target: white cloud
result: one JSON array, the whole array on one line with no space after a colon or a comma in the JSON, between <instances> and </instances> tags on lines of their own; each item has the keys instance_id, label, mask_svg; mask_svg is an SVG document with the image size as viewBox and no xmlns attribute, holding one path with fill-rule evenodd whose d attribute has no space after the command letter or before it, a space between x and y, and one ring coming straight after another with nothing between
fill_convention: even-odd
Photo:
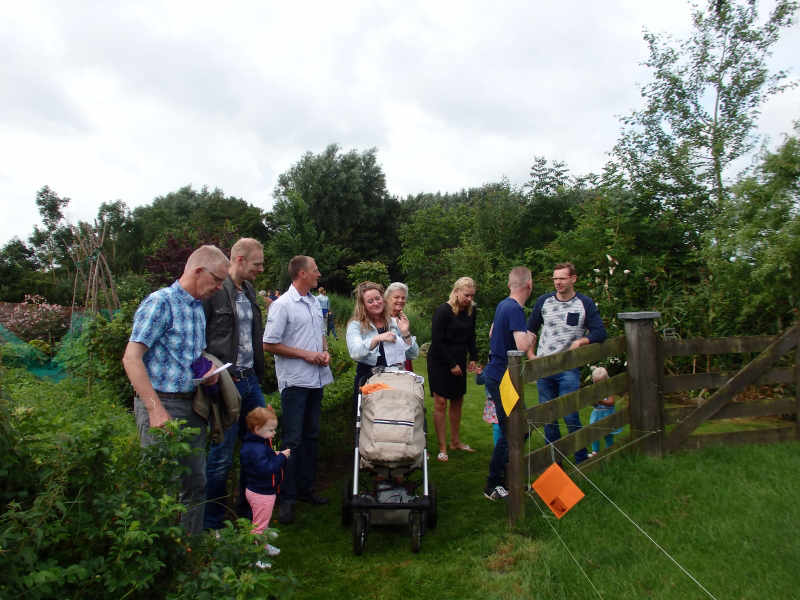
<instances>
[{"instance_id":1,"label":"white cloud","mask_svg":"<svg viewBox=\"0 0 800 600\"><path fill-rule=\"evenodd\" d=\"M600 170L620 132L617 116L641 105L636 82L645 82L650 74L638 64L648 56L641 28L684 36L690 30L689 5L673 0L635 0L532 2L528 0L437 2L354 1L346 2L218 2L187 0L64 3L51 0L0 4L0 207L0 244L16 234L25 239L38 219L34 195L44 184L73 200L69 210L74 219L93 219L101 202L120 198L133 208L187 184L214 186L268 209L276 177L309 150L316 153L335 141L345 150L377 147L391 193L403 195L427 191L453 191L506 177L519 186L527 180L534 155L566 161L576 175ZM800 90L774 98L764 107L761 126L777 143L798 116ZM800 45L797 26L784 33L772 63L775 68L798 67Z\"/></svg>"}]
</instances>

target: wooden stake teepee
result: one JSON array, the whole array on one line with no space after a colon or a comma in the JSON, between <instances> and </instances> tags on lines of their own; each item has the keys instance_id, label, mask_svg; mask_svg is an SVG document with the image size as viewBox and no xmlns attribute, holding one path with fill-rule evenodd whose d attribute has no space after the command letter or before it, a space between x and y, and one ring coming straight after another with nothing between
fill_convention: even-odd
<instances>
[{"instance_id":1,"label":"wooden stake teepee","mask_svg":"<svg viewBox=\"0 0 800 600\"><path fill-rule=\"evenodd\" d=\"M93 314L98 314L100 310L100 292L101 290L112 321L114 317L114 310L121 308L114 284L113 279L103 248L106 232L106 224L98 235L99 228L96 220L94 226L82 222L78 227L72 227L74 239L72 245L67 245L67 249L76 267L76 273L73 294L72 308L74 312L78 282L83 281L85 289L85 309Z\"/></svg>"}]
</instances>

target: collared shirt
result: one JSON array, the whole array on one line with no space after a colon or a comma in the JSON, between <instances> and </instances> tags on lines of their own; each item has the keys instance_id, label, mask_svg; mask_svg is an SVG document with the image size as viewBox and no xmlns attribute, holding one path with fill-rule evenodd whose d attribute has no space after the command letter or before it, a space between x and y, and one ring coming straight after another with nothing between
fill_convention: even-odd
<instances>
[{"instance_id":1,"label":"collared shirt","mask_svg":"<svg viewBox=\"0 0 800 600\"><path fill-rule=\"evenodd\" d=\"M149 295L140 305L135 313L130 341L144 344L149 349L142 358L154 389L164 392L175 393L192 392L196 386L191 382L194 376L191 367L192 362L200 356L205 346L205 318L201 301L192 297L176 280L170 287L161 289Z\"/></svg>"},{"instance_id":2,"label":"collared shirt","mask_svg":"<svg viewBox=\"0 0 800 600\"><path fill-rule=\"evenodd\" d=\"M361 331L361 325L358 321L352 320L348 324L346 332L346 340L349 353L353 360L372 366L376 365L381 351L382 343L377 344L372 350L370 347L372 338L380 334L374 324L370 323L370 329L365 333ZM410 345L403 339L406 350L406 359L416 359L419 353L419 348L415 337L412 336ZM395 333L398 337L402 339L402 333L396 323L396 319L392 316L390 324L389 330Z\"/></svg>"},{"instance_id":3,"label":"collared shirt","mask_svg":"<svg viewBox=\"0 0 800 600\"><path fill-rule=\"evenodd\" d=\"M274 344L281 343L288 347L321 353L323 349L323 338L322 311L316 298L309 293L302 297L292 284L288 291L275 301L270 307L263 338L263 343ZM279 390L289 387L320 388L332 382L333 378L329 367L310 363L301 358L292 358L275 355L275 366Z\"/></svg>"}]
</instances>

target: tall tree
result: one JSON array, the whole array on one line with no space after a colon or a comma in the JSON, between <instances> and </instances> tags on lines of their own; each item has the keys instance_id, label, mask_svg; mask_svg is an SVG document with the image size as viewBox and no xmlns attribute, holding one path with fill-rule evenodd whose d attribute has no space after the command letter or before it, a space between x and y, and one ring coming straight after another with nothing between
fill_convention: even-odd
<instances>
[{"instance_id":1,"label":"tall tree","mask_svg":"<svg viewBox=\"0 0 800 600\"><path fill-rule=\"evenodd\" d=\"M758 141L753 132L760 108L767 98L794 84L786 81L786 71L769 72L767 61L782 29L792 25L797 3L793 0L777 0L775 8L765 22L759 23L757 0L708 0L704 10L696 7L693 13L693 32L687 40L677 41L667 34L644 33L651 57L643 64L653 69L653 81L641 88L646 107L621 119L626 128L613 153L630 179L636 193L651 196L675 208L679 217L697 232L706 229L711 218L719 213L728 191L727 170L734 161L750 152Z\"/></svg>"},{"instance_id":2,"label":"tall tree","mask_svg":"<svg viewBox=\"0 0 800 600\"><path fill-rule=\"evenodd\" d=\"M63 210L68 206L71 198L60 198L58 194L45 185L36 195L36 203L45 228L34 227L34 231L29 237L29 241L32 247L36 249L37 255L41 264L46 266L55 281L55 268L68 265L70 260L65 246L72 240L71 232L65 221Z\"/></svg>"},{"instance_id":3,"label":"tall tree","mask_svg":"<svg viewBox=\"0 0 800 600\"><path fill-rule=\"evenodd\" d=\"M384 174L378 162L375 148L359 153L355 149L342 154L338 145L332 143L319 155L308 152L286 172L280 175L273 194L276 200L288 201L295 192L303 201L318 233L324 235L325 243L343 249L335 265L331 265L327 274L323 272L325 287L341 292L350 291L347 267L363 260L379 261L392 267L400 253L398 222L400 215L400 203L388 193Z\"/></svg>"}]
</instances>

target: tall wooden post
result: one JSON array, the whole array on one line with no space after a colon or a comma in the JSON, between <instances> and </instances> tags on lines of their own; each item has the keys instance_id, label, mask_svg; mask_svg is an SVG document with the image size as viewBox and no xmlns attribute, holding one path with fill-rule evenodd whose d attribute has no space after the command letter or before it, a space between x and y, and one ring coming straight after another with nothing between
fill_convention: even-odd
<instances>
[{"instance_id":1,"label":"tall wooden post","mask_svg":"<svg viewBox=\"0 0 800 600\"><path fill-rule=\"evenodd\" d=\"M519 399L507 417L506 428L506 434L509 447L508 471L507 469L509 492L507 508L507 519L510 528L525 519L525 510L523 483L524 433L523 412L524 408L524 380L522 371L524 358L524 352L516 351L508 351L508 367L510 378L518 395Z\"/></svg>"},{"instance_id":2,"label":"tall wooden post","mask_svg":"<svg viewBox=\"0 0 800 600\"><path fill-rule=\"evenodd\" d=\"M796 395L795 406L796 428L796 438L800 441L800 332L797 336L795 348L795 381Z\"/></svg>"},{"instance_id":3,"label":"tall wooden post","mask_svg":"<svg viewBox=\"0 0 800 600\"><path fill-rule=\"evenodd\" d=\"M625 332L627 340L627 367L630 395L630 421L632 439L644 436L640 448L646 455L662 456L664 452L663 383L663 365L660 340L654 328L654 320L662 315L658 312L627 312L616 315L625 322ZM658 433L648 434L654 431Z\"/></svg>"}]
</instances>

